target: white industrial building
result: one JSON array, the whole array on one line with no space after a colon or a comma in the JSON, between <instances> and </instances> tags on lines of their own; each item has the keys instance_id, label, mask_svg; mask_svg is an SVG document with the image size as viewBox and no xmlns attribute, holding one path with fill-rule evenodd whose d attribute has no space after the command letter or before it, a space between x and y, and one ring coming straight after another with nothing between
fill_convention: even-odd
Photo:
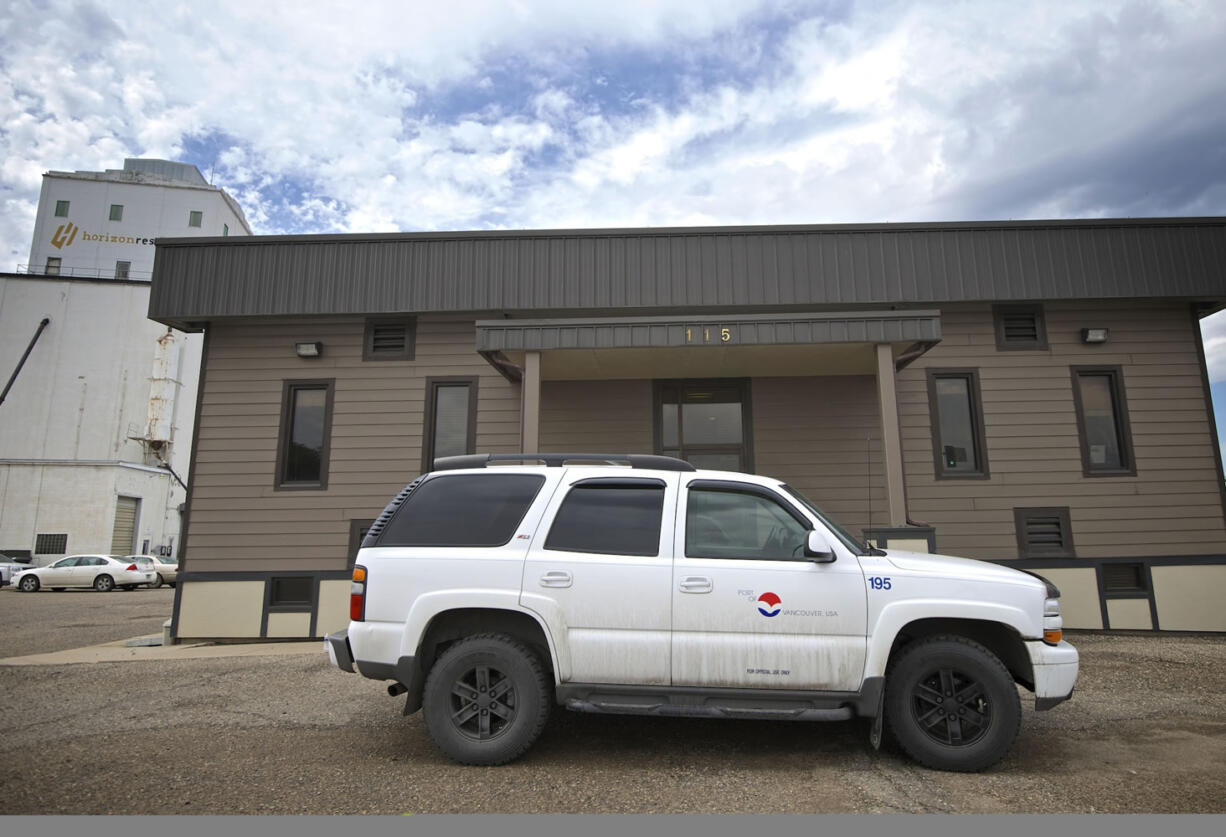
<instances>
[{"instance_id":1,"label":"white industrial building","mask_svg":"<svg viewBox=\"0 0 1226 837\"><path fill-rule=\"evenodd\" d=\"M47 563L59 555L83 552L126 553L134 551L176 554L188 468L201 354L201 337L171 330L146 318L156 238L163 237L251 235L240 206L225 191L209 184L193 165L161 160L127 159L123 169L100 172L47 172L44 177L28 265L0 276L0 384L6 385L0 408L0 553L33 556L35 563Z\"/></svg>"}]
</instances>

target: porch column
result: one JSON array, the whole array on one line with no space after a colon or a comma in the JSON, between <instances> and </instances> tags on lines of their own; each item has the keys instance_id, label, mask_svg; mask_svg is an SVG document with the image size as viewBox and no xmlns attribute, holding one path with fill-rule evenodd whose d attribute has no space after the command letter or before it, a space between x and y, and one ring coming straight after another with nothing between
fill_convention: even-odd
<instances>
[{"instance_id":1,"label":"porch column","mask_svg":"<svg viewBox=\"0 0 1226 837\"><path fill-rule=\"evenodd\" d=\"M883 462L886 481L890 527L904 527L907 521L901 442L901 434L896 393L894 361L891 344L877 344L877 381L883 438Z\"/></svg>"},{"instance_id":2,"label":"porch column","mask_svg":"<svg viewBox=\"0 0 1226 837\"><path fill-rule=\"evenodd\" d=\"M521 391L521 453L539 453L540 402L541 372L539 351L527 351L525 355Z\"/></svg>"}]
</instances>

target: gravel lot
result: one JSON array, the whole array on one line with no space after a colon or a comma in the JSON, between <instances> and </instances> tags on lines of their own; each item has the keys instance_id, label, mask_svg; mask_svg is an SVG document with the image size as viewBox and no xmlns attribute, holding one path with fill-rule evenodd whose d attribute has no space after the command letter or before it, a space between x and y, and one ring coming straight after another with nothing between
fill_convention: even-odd
<instances>
[{"instance_id":1,"label":"gravel lot","mask_svg":"<svg viewBox=\"0 0 1226 837\"><path fill-rule=\"evenodd\" d=\"M515 765L465 769L436 753L417 714L405 719L379 683L333 670L315 642L300 655L19 667L0 660L0 764L0 814L239 814L639 812L772 813L851 812L1226 812L1226 637L1075 634L1072 639L1082 652L1082 675L1073 700L1047 713L1025 710L1021 734L1008 758L986 773L967 776L917 768L892 748L871 752L864 723L802 724L585 716L558 710L539 744ZM173 591L19 593L0 589L0 657L51 651L159 632L172 607Z\"/></svg>"}]
</instances>

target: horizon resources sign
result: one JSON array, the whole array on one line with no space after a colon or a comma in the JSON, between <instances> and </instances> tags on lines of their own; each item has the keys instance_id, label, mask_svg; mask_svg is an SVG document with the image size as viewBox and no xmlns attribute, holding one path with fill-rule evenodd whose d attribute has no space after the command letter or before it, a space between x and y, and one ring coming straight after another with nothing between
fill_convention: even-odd
<instances>
[{"instance_id":1,"label":"horizon resources sign","mask_svg":"<svg viewBox=\"0 0 1226 837\"><path fill-rule=\"evenodd\" d=\"M156 245L156 238L102 233L90 233L79 228L74 224L70 222L58 226L52 236L50 242L57 250L73 244L79 234L82 241L105 243Z\"/></svg>"}]
</instances>

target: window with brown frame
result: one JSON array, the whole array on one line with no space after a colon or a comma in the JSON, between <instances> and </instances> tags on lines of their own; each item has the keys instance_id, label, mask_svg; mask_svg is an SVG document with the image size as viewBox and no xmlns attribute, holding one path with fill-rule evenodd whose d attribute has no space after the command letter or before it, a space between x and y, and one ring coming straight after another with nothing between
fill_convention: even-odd
<instances>
[{"instance_id":1,"label":"window with brown frame","mask_svg":"<svg viewBox=\"0 0 1226 837\"><path fill-rule=\"evenodd\" d=\"M653 382L654 422L653 432L655 453L684 459L699 468L735 471L753 471L753 464L751 392L749 379L686 379L682 380L657 380Z\"/></svg>"},{"instance_id":2,"label":"window with brown frame","mask_svg":"<svg viewBox=\"0 0 1226 837\"><path fill-rule=\"evenodd\" d=\"M334 379L285 381L284 386L275 487L279 489L310 489L323 490L327 488L331 422L333 406Z\"/></svg>"},{"instance_id":3,"label":"window with brown frame","mask_svg":"<svg viewBox=\"0 0 1226 837\"><path fill-rule=\"evenodd\" d=\"M478 378L474 377L441 377L426 379L425 414L423 424L422 473L433 470L433 463L437 458L475 453L475 445Z\"/></svg>"},{"instance_id":4,"label":"window with brown frame","mask_svg":"<svg viewBox=\"0 0 1226 837\"><path fill-rule=\"evenodd\" d=\"M928 369L927 376L935 473L936 479L985 479L990 476L978 373L977 369Z\"/></svg>"},{"instance_id":5,"label":"window with brown frame","mask_svg":"<svg viewBox=\"0 0 1226 837\"><path fill-rule=\"evenodd\" d=\"M351 519L350 524L347 563L345 568L352 569L358 551L369 530L374 523L374 519Z\"/></svg>"},{"instance_id":6,"label":"window with brown frame","mask_svg":"<svg viewBox=\"0 0 1226 837\"><path fill-rule=\"evenodd\" d=\"M1071 370L1074 402L1076 411L1084 477L1135 476L1136 472L1124 387L1122 369L1116 366L1072 366Z\"/></svg>"},{"instance_id":7,"label":"window with brown frame","mask_svg":"<svg viewBox=\"0 0 1226 837\"><path fill-rule=\"evenodd\" d=\"M363 347L363 361L398 361L413 360L415 355L415 318L395 318L393 319L368 319L365 324Z\"/></svg>"},{"instance_id":8,"label":"window with brown frame","mask_svg":"<svg viewBox=\"0 0 1226 837\"><path fill-rule=\"evenodd\" d=\"M311 576L297 576L273 577L269 579L269 608L306 609L314 603L315 595L315 579Z\"/></svg>"}]
</instances>

